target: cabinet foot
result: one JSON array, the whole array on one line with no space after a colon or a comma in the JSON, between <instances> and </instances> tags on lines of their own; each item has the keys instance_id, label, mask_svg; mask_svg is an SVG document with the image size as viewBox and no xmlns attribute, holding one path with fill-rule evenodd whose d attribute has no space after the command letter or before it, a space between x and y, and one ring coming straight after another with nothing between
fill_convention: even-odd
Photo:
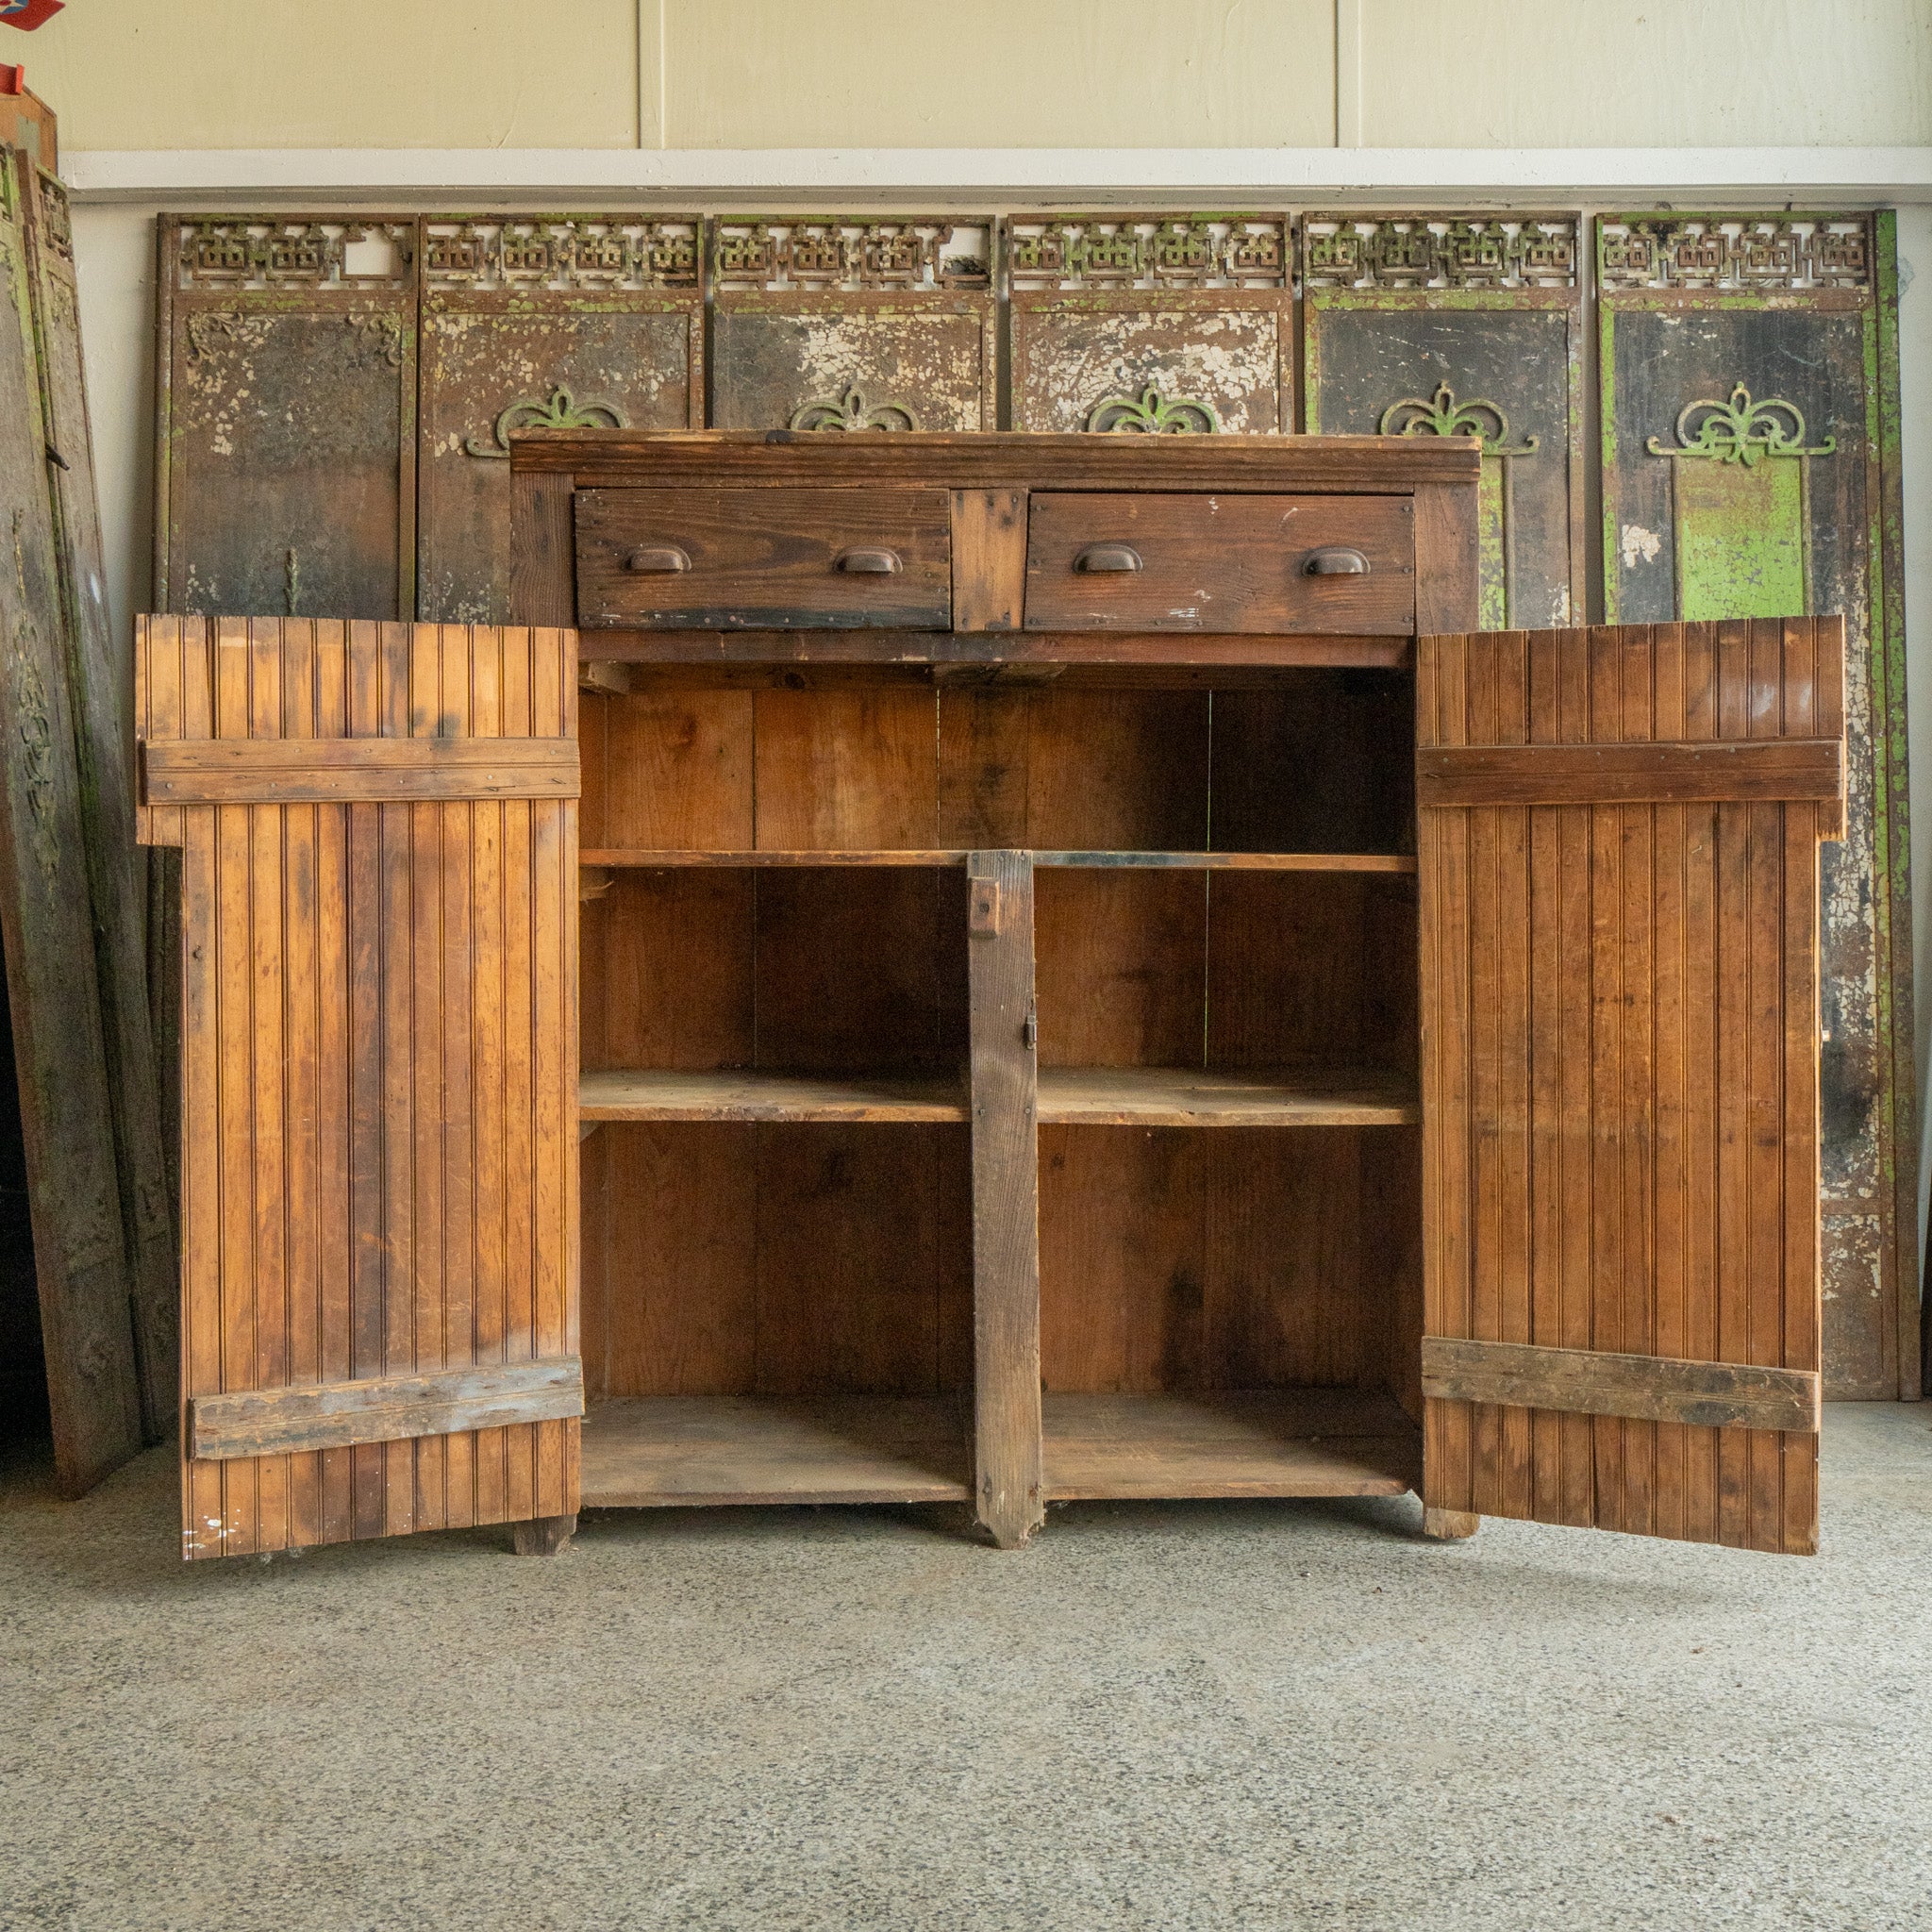
<instances>
[{"instance_id":1,"label":"cabinet foot","mask_svg":"<svg viewBox=\"0 0 1932 1932\"><path fill-rule=\"evenodd\" d=\"M512 1525L515 1553L521 1557L555 1557L564 1550L575 1530L577 1522L575 1514L520 1521Z\"/></svg>"},{"instance_id":2,"label":"cabinet foot","mask_svg":"<svg viewBox=\"0 0 1932 1932\"><path fill-rule=\"evenodd\" d=\"M1017 1507L991 1510L981 1509L977 1516L978 1524L995 1546L1003 1551L1024 1548L1043 1522L1043 1511L1036 1497L1029 1496Z\"/></svg>"},{"instance_id":3,"label":"cabinet foot","mask_svg":"<svg viewBox=\"0 0 1932 1932\"><path fill-rule=\"evenodd\" d=\"M1423 1532L1426 1538L1441 1541L1457 1541L1472 1538L1479 1528L1481 1518L1479 1514L1437 1508L1424 1506Z\"/></svg>"}]
</instances>

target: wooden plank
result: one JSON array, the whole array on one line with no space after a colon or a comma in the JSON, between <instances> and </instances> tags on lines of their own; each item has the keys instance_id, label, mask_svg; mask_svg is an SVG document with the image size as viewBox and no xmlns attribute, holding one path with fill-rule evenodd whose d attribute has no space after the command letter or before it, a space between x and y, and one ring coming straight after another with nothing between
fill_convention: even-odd
<instances>
[{"instance_id":1,"label":"wooden plank","mask_svg":"<svg viewBox=\"0 0 1932 1932\"><path fill-rule=\"evenodd\" d=\"M0 916L58 1482L66 1493L80 1494L142 1445L141 1383L130 1307L137 1282L127 1256L84 841L85 825L62 636L60 566L48 491L47 436L39 384L16 154L0 148L0 496L9 514L9 565L0 571L0 632L8 641L0 675Z\"/></svg>"},{"instance_id":2,"label":"wooden plank","mask_svg":"<svg viewBox=\"0 0 1932 1932\"><path fill-rule=\"evenodd\" d=\"M1148 1067L1099 1068L1055 1066L1041 1070L1039 1085L1039 1119L1042 1124L1161 1126L1328 1126L1414 1124L1424 1117L1412 1080L1383 1069L1369 1067L1268 1072Z\"/></svg>"},{"instance_id":3,"label":"wooden plank","mask_svg":"<svg viewBox=\"0 0 1932 1932\"><path fill-rule=\"evenodd\" d=\"M111 1106L146 1440L160 1440L175 1424L179 1395L178 1271L160 1092L148 1008L141 881L125 804L133 790L123 697L123 657L109 620L105 591L106 571L87 399L71 223L65 191L53 175L50 156L40 169L20 165L47 445L59 458L47 467L61 589L61 625L75 732L76 776L92 918L108 1093Z\"/></svg>"},{"instance_id":4,"label":"wooden plank","mask_svg":"<svg viewBox=\"0 0 1932 1932\"><path fill-rule=\"evenodd\" d=\"M952 608L954 629L964 632L1008 632L1019 629L1023 619L1025 581L1027 498L1024 491L951 491Z\"/></svg>"},{"instance_id":5,"label":"wooden plank","mask_svg":"<svg viewBox=\"0 0 1932 1932\"><path fill-rule=\"evenodd\" d=\"M1418 865L1414 856L1395 853L1293 853L1034 850L1035 868L1355 873L1414 875ZM586 870L861 866L900 867L963 867L973 848L750 851L736 849L660 849L634 847L583 847L579 861Z\"/></svg>"},{"instance_id":6,"label":"wooden plank","mask_svg":"<svg viewBox=\"0 0 1932 1932\"><path fill-rule=\"evenodd\" d=\"M755 797L757 846L784 849L937 846L938 744L936 697L929 690L861 687L850 689L758 691L756 695Z\"/></svg>"},{"instance_id":7,"label":"wooden plank","mask_svg":"<svg viewBox=\"0 0 1932 1932\"><path fill-rule=\"evenodd\" d=\"M527 474L518 469L512 453L512 510L508 617L513 624L568 626L575 622L574 498L570 475Z\"/></svg>"},{"instance_id":8,"label":"wooden plank","mask_svg":"<svg viewBox=\"0 0 1932 1932\"><path fill-rule=\"evenodd\" d=\"M1206 1016L1208 900L1205 879L1175 871L1058 870L1035 875L1040 1054L1045 1065L1100 1066L1197 1065L1202 1063Z\"/></svg>"},{"instance_id":9,"label":"wooden plank","mask_svg":"<svg viewBox=\"0 0 1932 1932\"><path fill-rule=\"evenodd\" d=\"M593 844L599 847L746 850L754 844L754 693L745 691L688 689L640 691L620 701L586 707L586 713L602 712L604 722L603 810Z\"/></svg>"},{"instance_id":10,"label":"wooden plank","mask_svg":"<svg viewBox=\"0 0 1932 1932\"><path fill-rule=\"evenodd\" d=\"M760 430L668 431L534 431L516 440L511 455L512 475L543 472L574 475L580 486L632 486L642 474L666 490L692 484L887 489L929 485L937 472L954 488L1246 492L1253 491L1405 495L1424 486L1461 486L1471 498L1470 625L1474 623L1474 501L1481 452L1466 438L1405 439L1398 457L1381 437L1178 437L1163 443L1160 462L1149 463L1141 439L1074 433L894 433L887 437ZM1452 616L1434 627L1453 631L1462 620Z\"/></svg>"},{"instance_id":11,"label":"wooden plank","mask_svg":"<svg viewBox=\"0 0 1932 1932\"><path fill-rule=\"evenodd\" d=\"M1482 745L1421 751L1417 758L1418 802L1426 807L1739 801L1838 800L1842 791L1842 742L1836 739L1790 738L1730 743L1596 743L1586 745Z\"/></svg>"},{"instance_id":12,"label":"wooden plank","mask_svg":"<svg viewBox=\"0 0 1932 1932\"><path fill-rule=\"evenodd\" d=\"M1814 1372L1430 1335L1424 1340L1424 1392L1437 1400L1482 1402L1606 1417L1625 1417L1712 1426L1739 1426L1816 1433L1820 1416L1820 1376Z\"/></svg>"},{"instance_id":13,"label":"wooden plank","mask_svg":"<svg viewBox=\"0 0 1932 1932\"><path fill-rule=\"evenodd\" d=\"M449 1435L454 1431L583 1415L584 1400L582 1364L575 1357L325 1384L192 1397L188 1408L192 1455L198 1458L225 1460Z\"/></svg>"},{"instance_id":14,"label":"wooden plank","mask_svg":"<svg viewBox=\"0 0 1932 1932\"><path fill-rule=\"evenodd\" d=\"M899 1079L879 1075L824 1077L735 1070L708 1073L656 1070L590 1072L579 1079L578 1112L585 1121L856 1122L946 1122L969 1119L967 1096L957 1079L941 1076Z\"/></svg>"},{"instance_id":15,"label":"wooden plank","mask_svg":"<svg viewBox=\"0 0 1932 1932\"><path fill-rule=\"evenodd\" d=\"M968 864L969 878L996 891L999 919L983 924L967 941L970 990L975 1427L975 1505L979 1520L1001 1548L1019 1548L1043 1521L1041 1460L1041 1379L1037 1030L1035 1021L1032 872L1024 852L976 853Z\"/></svg>"},{"instance_id":16,"label":"wooden plank","mask_svg":"<svg viewBox=\"0 0 1932 1932\"><path fill-rule=\"evenodd\" d=\"M1417 1439L1413 1424L1386 1394L1357 1391L1309 1389L1221 1392L1212 1395L1051 1393L1044 1400L1044 1480L1049 1499L1186 1496L1240 1497L1390 1495L1403 1493L1416 1482Z\"/></svg>"},{"instance_id":17,"label":"wooden plank","mask_svg":"<svg viewBox=\"0 0 1932 1932\"><path fill-rule=\"evenodd\" d=\"M958 1398L929 1395L918 1397L661 1397L600 1403L590 1410L584 1427L583 1500L590 1507L958 1502L971 1497L968 1424Z\"/></svg>"},{"instance_id":18,"label":"wooden plank","mask_svg":"<svg viewBox=\"0 0 1932 1932\"><path fill-rule=\"evenodd\" d=\"M217 740L199 742L150 743L142 747L142 793L154 805L211 805L243 800L275 804L466 799L496 797L575 798L579 791L578 757L575 741L540 739L422 738L409 739Z\"/></svg>"}]
</instances>

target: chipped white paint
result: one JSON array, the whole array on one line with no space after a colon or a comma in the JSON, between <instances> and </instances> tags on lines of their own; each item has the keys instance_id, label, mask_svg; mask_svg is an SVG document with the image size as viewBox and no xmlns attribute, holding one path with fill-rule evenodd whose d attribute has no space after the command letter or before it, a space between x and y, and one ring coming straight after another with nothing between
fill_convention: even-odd
<instances>
[{"instance_id":1,"label":"chipped white paint","mask_svg":"<svg viewBox=\"0 0 1932 1932\"><path fill-rule=\"evenodd\" d=\"M1624 568L1633 570L1641 563L1656 562L1661 549L1661 538L1659 533L1632 523L1621 527L1620 545Z\"/></svg>"}]
</instances>

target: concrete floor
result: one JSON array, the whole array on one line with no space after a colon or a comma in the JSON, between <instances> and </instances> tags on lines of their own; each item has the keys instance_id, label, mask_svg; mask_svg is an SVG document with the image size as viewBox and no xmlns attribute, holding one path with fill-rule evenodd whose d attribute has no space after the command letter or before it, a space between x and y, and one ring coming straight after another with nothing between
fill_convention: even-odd
<instances>
[{"instance_id":1,"label":"concrete floor","mask_svg":"<svg viewBox=\"0 0 1932 1932\"><path fill-rule=\"evenodd\" d=\"M172 1457L156 1451L76 1506L53 1501L36 1466L0 1474L0 1926L334 1932L334 1928L1066 1928L1348 1927L1350 1932L1926 1927L1932 1921L1932 1408L1862 1406L1827 1414L1824 1557L1807 1562L1491 1522L1468 1546L1424 1543L1415 1503L1082 1506L1056 1511L1035 1550L1008 1557L964 1542L944 1512L837 1510L599 1515L558 1561L514 1559L492 1531L186 1568L175 1558Z\"/></svg>"}]
</instances>

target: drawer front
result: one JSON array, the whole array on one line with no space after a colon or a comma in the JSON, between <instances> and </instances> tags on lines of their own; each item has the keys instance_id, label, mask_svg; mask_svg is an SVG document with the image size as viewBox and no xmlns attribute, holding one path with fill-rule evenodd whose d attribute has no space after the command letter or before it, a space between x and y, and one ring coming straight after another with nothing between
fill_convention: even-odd
<instances>
[{"instance_id":1,"label":"drawer front","mask_svg":"<svg viewBox=\"0 0 1932 1932\"><path fill-rule=\"evenodd\" d=\"M1329 632L1377 635L1411 635L1415 626L1414 517L1411 499L1404 496L1339 496L1034 493L1030 500L1024 625L1027 630L1248 633Z\"/></svg>"},{"instance_id":2,"label":"drawer front","mask_svg":"<svg viewBox=\"0 0 1932 1932\"><path fill-rule=\"evenodd\" d=\"M879 627L946 629L951 625L950 499L946 492L774 488L706 490L587 489L575 495L578 623L584 628L802 629Z\"/></svg>"}]
</instances>

